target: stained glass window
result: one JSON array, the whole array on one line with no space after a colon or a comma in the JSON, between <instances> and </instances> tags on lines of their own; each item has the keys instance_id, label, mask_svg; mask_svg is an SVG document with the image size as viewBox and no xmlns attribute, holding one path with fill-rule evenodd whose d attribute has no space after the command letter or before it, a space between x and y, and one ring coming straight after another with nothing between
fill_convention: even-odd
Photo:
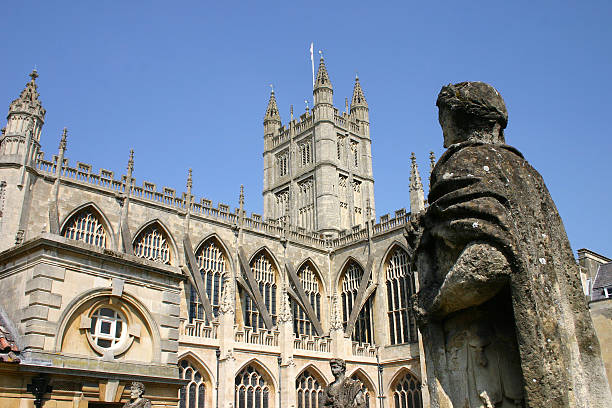
<instances>
[{"instance_id":1,"label":"stained glass window","mask_svg":"<svg viewBox=\"0 0 612 408\"><path fill-rule=\"evenodd\" d=\"M421 389L421 384L414 376L408 373L398 381L393 389L394 408L422 408Z\"/></svg>"},{"instance_id":2,"label":"stained glass window","mask_svg":"<svg viewBox=\"0 0 612 408\"><path fill-rule=\"evenodd\" d=\"M179 375L181 379L189 380L189 382L179 390L179 408L205 408L206 394L206 386L204 382L204 379L199 370L187 360L183 360L179 362Z\"/></svg>"},{"instance_id":3,"label":"stained glass window","mask_svg":"<svg viewBox=\"0 0 612 408\"><path fill-rule=\"evenodd\" d=\"M226 271L226 258L224 252L214 239L210 239L202 245L196 254L196 259L200 269L206 292L212 306L214 316L217 317L219 312L220 300L223 288L223 282ZM190 291L190 297L189 318L191 322L194 319L203 319L207 318L195 288L192 287Z\"/></svg>"},{"instance_id":4,"label":"stained glass window","mask_svg":"<svg viewBox=\"0 0 612 408\"><path fill-rule=\"evenodd\" d=\"M92 209L88 207L78 212L71 217L65 225L62 234L64 237L100 247L105 248L107 247L107 232L104 228L99 217Z\"/></svg>"},{"instance_id":5,"label":"stained glass window","mask_svg":"<svg viewBox=\"0 0 612 408\"><path fill-rule=\"evenodd\" d=\"M157 224L152 224L141 232L135 239L133 249L136 256L160 263L169 264L170 262L170 249L166 235Z\"/></svg>"},{"instance_id":6,"label":"stained glass window","mask_svg":"<svg viewBox=\"0 0 612 408\"><path fill-rule=\"evenodd\" d=\"M240 372L235 378L235 407L240 408L269 408L269 402L271 390L269 386L263 377L253 366L249 365Z\"/></svg>"},{"instance_id":7,"label":"stained glass window","mask_svg":"<svg viewBox=\"0 0 612 408\"><path fill-rule=\"evenodd\" d=\"M297 274L303 289L317 317L320 319L321 315L321 284L313 268L308 263L301 267ZM292 305L294 320L294 333L297 335L311 335L315 334L314 328L305 311L292 299L291 301Z\"/></svg>"},{"instance_id":8,"label":"stained glass window","mask_svg":"<svg viewBox=\"0 0 612 408\"><path fill-rule=\"evenodd\" d=\"M364 272L354 261L351 261L345 271L342 283L343 320L345 328L353 308L360 306L355 304L360 283ZM352 335L352 340L361 343L373 344L372 332L372 298L371 296L360 311L355 324Z\"/></svg>"},{"instance_id":9,"label":"stained glass window","mask_svg":"<svg viewBox=\"0 0 612 408\"><path fill-rule=\"evenodd\" d=\"M322 401L325 385L320 383L307 369L296 379L297 404L297 408L323 408Z\"/></svg>"},{"instance_id":10,"label":"stained glass window","mask_svg":"<svg viewBox=\"0 0 612 408\"><path fill-rule=\"evenodd\" d=\"M271 316L274 324L276 324L276 316L277 312L276 295L276 270L269 258L265 253L263 253L255 257L250 266L255 279L258 283L259 289L263 298L264 304ZM256 330L266 327L264 322L256 306L255 301L246 294L244 294L245 305L244 321L245 326L249 326Z\"/></svg>"},{"instance_id":11,"label":"stained glass window","mask_svg":"<svg viewBox=\"0 0 612 408\"><path fill-rule=\"evenodd\" d=\"M416 321L409 305L410 299L415 292L414 274L410 271L408 254L402 248L396 248L392 253L386 266L386 276L387 296L390 339L390 344L399 344L417 341L417 336Z\"/></svg>"}]
</instances>

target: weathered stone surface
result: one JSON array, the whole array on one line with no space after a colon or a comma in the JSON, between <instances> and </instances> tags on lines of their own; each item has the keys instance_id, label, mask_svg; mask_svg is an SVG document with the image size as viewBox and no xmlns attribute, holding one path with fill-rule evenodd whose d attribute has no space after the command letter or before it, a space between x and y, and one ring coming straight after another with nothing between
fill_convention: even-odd
<instances>
[{"instance_id":1,"label":"weathered stone surface","mask_svg":"<svg viewBox=\"0 0 612 408\"><path fill-rule=\"evenodd\" d=\"M478 82L445 86L437 97L446 151L432 171L428 210L421 219L422 233L416 255L421 290L418 295L418 308L425 352L432 407L518 407L605 407L611 399L598 344L582 291L577 268L561 219L541 177L517 150L505 144L503 131L507 122L507 112L502 98L492 86Z\"/></svg>"},{"instance_id":2,"label":"weathered stone surface","mask_svg":"<svg viewBox=\"0 0 612 408\"><path fill-rule=\"evenodd\" d=\"M335 380L327 386L324 392L322 405L334 408L366 408L366 400L362 390L363 386L360 381L346 378L346 364L344 360L340 359L332 359L330 362L330 367Z\"/></svg>"},{"instance_id":3,"label":"weathered stone surface","mask_svg":"<svg viewBox=\"0 0 612 408\"><path fill-rule=\"evenodd\" d=\"M130 400L125 403L123 407L126 408L151 408L151 403L149 399L143 397L144 393L145 393L145 389L144 385L140 382L132 382L130 389Z\"/></svg>"}]
</instances>

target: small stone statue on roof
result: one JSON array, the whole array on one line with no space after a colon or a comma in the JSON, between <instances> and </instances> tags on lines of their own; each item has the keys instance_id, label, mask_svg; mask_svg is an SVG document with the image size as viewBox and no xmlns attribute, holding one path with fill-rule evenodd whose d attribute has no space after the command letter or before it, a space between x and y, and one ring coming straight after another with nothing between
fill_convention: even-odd
<instances>
[{"instance_id":1,"label":"small stone statue on roof","mask_svg":"<svg viewBox=\"0 0 612 408\"><path fill-rule=\"evenodd\" d=\"M482 82L464 82L443 87L438 97L439 118L447 151L442 155L432 171L427 211L419 220L422 231L415 254L420 286L416 310L423 339L431 407L516 408L520 407L597 408L607 407L612 399L600 354L600 349L582 290L576 263L560 217L541 176L516 149L505 144L504 132L508 119L505 103L496 89Z\"/></svg>"},{"instance_id":2,"label":"small stone statue on roof","mask_svg":"<svg viewBox=\"0 0 612 408\"><path fill-rule=\"evenodd\" d=\"M130 389L130 400L124 404L123 408L151 408L151 404L150 400L143 397L145 389L144 384L140 382L132 382Z\"/></svg>"},{"instance_id":3,"label":"small stone statue on roof","mask_svg":"<svg viewBox=\"0 0 612 408\"><path fill-rule=\"evenodd\" d=\"M346 378L346 364L344 360L336 358L330 359L330 367L335 380L327 386L324 392L322 406L334 408L365 408L366 404L365 396L362 390L363 386L360 381Z\"/></svg>"}]
</instances>

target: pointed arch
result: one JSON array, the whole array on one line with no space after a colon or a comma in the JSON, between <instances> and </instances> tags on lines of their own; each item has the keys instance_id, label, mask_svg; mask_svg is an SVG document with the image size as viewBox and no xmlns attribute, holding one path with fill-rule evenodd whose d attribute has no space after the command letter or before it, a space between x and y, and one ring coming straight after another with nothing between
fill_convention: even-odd
<instances>
[{"instance_id":1,"label":"pointed arch","mask_svg":"<svg viewBox=\"0 0 612 408\"><path fill-rule=\"evenodd\" d=\"M310 364L305 368L296 376L295 387L297 407L323 408L324 391L328 383L314 365Z\"/></svg>"},{"instance_id":2,"label":"pointed arch","mask_svg":"<svg viewBox=\"0 0 612 408\"><path fill-rule=\"evenodd\" d=\"M333 287L342 292L340 287L343 276L352 261L360 267L362 271L365 271L365 266L353 256L349 255L344 261L336 274L334 278L334 283Z\"/></svg>"},{"instance_id":3,"label":"pointed arch","mask_svg":"<svg viewBox=\"0 0 612 408\"><path fill-rule=\"evenodd\" d=\"M362 389L364 394L366 398L366 408L376 408L376 402L377 390L374 384L375 384L367 373L361 368L358 368L353 371L349 377L350 378L359 380L363 385Z\"/></svg>"},{"instance_id":4,"label":"pointed arch","mask_svg":"<svg viewBox=\"0 0 612 408\"><path fill-rule=\"evenodd\" d=\"M75 208L66 216L61 224L60 233L64 237L104 248L115 248L114 233L110 222L98 205L93 202L87 202ZM103 229L103 235L98 227L97 223Z\"/></svg>"},{"instance_id":5,"label":"pointed arch","mask_svg":"<svg viewBox=\"0 0 612 408\"><path fill-rule=\"evenodd\" d=\"M322 315L321 311L325 309L324 303L326 298L323 284L321 276L314 263L310 258L303 260L295 273L299 284L290 279L292 285L297 284L301 285L300 289L294 288L298 294L301 292L306 297L303 299L290 297L290 302L293 315L293 322L294 334L299 337L303 335L308 336L317 335L322 335L321 331L320 323ZM315 315L310 315L305 308L305 304L310 306Z\"/></svg>"},{"instance_id":6,"label":"pointed arch","mask_svg":"<svg viewBox=\"0 0 612 408\"><path fill-rule=\"evenodd\" d=\"M410 305L410 300L416 292L416 288L415 275L411 269L410 254L403 245L394 242L388 249L383 260L382 269L382 273L385 284L385 294L388 318L387 320L389 340L389 344L403 344L417 341L417 328L416 319Z\"/></svg>"},{"instance_id":7,"label":"pointed arch","mask_svg":"<svg viewBox=\"0 0 612 408\"><path fill-rule=\"evenodd\" d=\"M194 250L194 254L201 250L201 247L205 244L211 239L215 239L219 245L222 249L225 255L228 260L228 270L233 270L234 262L235 262L232 253L229 248L224 241L217 233L213 232L207 235L198 242Z\"/></svg>"},{"instance_id":8,"label":"pointed arch","mask_svg":"<svg viewBox=\"0 0 612 408\"><path fill-rule=\"evenodd\" d=\"M160 219L156 218L147 222L140 227L134 235L132 246L135 256L151 260L152 261L174 265L178 256L178 248L174 239L169 230ZM158 227L162 232L159 236L156 233ZM163 242L163 236L164 234L166 243Z\"/></svg>"},{"instance_id":9,"label":"pointed arch","mask_svg":"<svg viewBox=\"0 0 612 408\"><path fill-rule=\"evenodd\" d=\"M318 278L322 285L322 288L323 294L328 293L327 284L327 283L323 278L323 274L322 274L320 269L311 257L306 258L300 262L296 269L296 271L298 271L306 264L310 263Z\"/></svg>"},{"instance_id":10,"label":"pointed arch","mask_svg":"<svg viewBox=\"0 0 612 408\"><path fill-rule=\"evenodd\" d=\"M415 374L405 367L401 367L394 375L386 394L389 398L390 402L390 408L422 408L422 386L420 380Z\"/></svg>"},{"instance_id":11,"label":"pointed arch","mask_svg":"<svg viewBox=\"0 0 612 408\"><path fill-rule=\"evenodd\" d=\"M259 307L265 307L271 319L271 324L275 326L276 322L278 299L278 285L280 281L280 273L279 264L269 249L264 245L253 254L249 260L249 265L254 283L258 287L252 290L259 290L261 295L261 300L263 303ZM266 327L262 313L258 307L255 300L250 297L244 290L241 295L242 309L244 321L244 325L251 327L255 330Z\"/></svg>"},{"instance_id":12,"label":"pointed arch","mask_svg":"<svg viewBox=\"0 0 612 408\"><path fill-rule=\"evenodd\" d=\"M373 344L373 300L371 296L361 301L359 295L361 288L361 281L366 271L361 264L357 262L354 258L350 257L345 261L338 283L338 287L342 304L342 320L346 331L353 309L360 308L351 330L349 327L347 334L351 335L351 339L361 344ZM369 282L371 283L371 273Z\"/></svg>"},{"instance_id":13,"label":"pointed arch","mask_svg":"<svg viewBox=\"0 0 612 408\"><path fill-rule=\"evenodd\" d=\"M258 371L266 379L264 380L268 381L272 386L275 393L277 388L277 383L276 379L272 373L261 361L256 358L252 358L240 366L240 367L235 373L235 378L239 374L246 368L250 365Z\"/></svg>"},{"instance_id":14,"label":"pointed arch","mask_svg":"<svg viewBox=\"0 0 612 408\"><path fill-rule=\"evenodd\" d=\"M229 255L226 248L222 245L219 237L213 233L199 243L194 254L202 279L204 285L204 289L211 305L214 318L218 316L225 279L229 276L230 265ZM195 319L209 319L204 310L200 297L191 285L187 285L189 288L189 306L188 313L190 323Z\"/></svg>"},{"instance_id":15,"label":"pointed arch","mask_svg":"<svg viewBox=\"0 0 612 408\"><path fill-rule=\"evenodd\" d=\"M384 272L384 267L392 253L395 249L399 247L407 253L410 258L414 251L410 249L403 243L395 239L391 243L387 248L384 254L381 258L379 265L379 270Z\"/></svg>"},{"instance_id":16,"label":"pointed arch","mask_svg":"<svg viewBox=\"0 0 612 408\"><path fill-rule=\"evenodd\" d=\"M207 366L192 352L189 351L181 356L178 361L179 378L188 382L180 388L178 393L179 405L185 407L190 406L200 408L207 406L212 406L213 402L213 385L215 380Z\"/></svg>"},{"instance_id":17,"label":"pointed arch","mask_svg":"<svg viewBox=\"0 0 612 408\"><path fill-rule=\"evenodd\" d=\"M312 373L314 377L318 380L325 386L327 386L330 382L323 372L315 365L311 363L309 364L308 364L297 374L296 378L299 378L300 375L306 371L308 371Z\"/></svg>"}]
</instances>

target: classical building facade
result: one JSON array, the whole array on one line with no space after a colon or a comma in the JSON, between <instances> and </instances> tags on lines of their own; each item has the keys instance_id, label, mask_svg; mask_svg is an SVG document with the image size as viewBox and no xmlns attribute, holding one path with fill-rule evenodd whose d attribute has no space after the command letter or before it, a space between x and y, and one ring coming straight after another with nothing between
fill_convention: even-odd
<instances>
[{"instance_id":1,"label":"classical building facade","mask_svg":"<svg viewBox=\"0 0 612 408\"><path fill-rule=\"evenodd\" d=\"M409 303L417 283L410 265L412 250L406 237L411 234L410 213L401 209L376 221L368 103L357 78L350 106L342 114L333 106L333 87L322 58L313 90L314 107L283 126L273 91L264 118L264 215L246 214L242 192L239 209L193 197L191 171L184 192L133 179L134 157L131 153L125 176L66 159L67 130L60 137L58 154L44 155L39 144L45 116L37 88L35 70L21 95L11 103L0 143L0 312L18 357L0 361L0 372L14 373L0 379L0 405L10 407L32 406L36 392L59 407L120 407L129 397L129 382L142 381L154 407L319 408L323 388L333 380L328 363L333 356L347 360L347 375L361 380L369 407L414 408L422 406L419 333ZM410 192L413 213L424 208L421 180L413 159Z\"/></svg>"}]
</instances>

